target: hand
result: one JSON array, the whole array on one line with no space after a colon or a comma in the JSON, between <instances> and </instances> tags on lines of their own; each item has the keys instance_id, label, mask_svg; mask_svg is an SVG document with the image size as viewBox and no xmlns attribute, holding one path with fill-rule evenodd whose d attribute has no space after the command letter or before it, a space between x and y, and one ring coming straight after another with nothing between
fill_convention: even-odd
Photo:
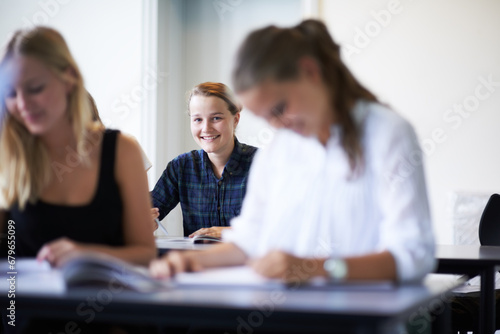
<instances>
[{"instance_id":1,"label":"hand","mask_svg":"<svg viewBox=\"0 0 500 334\"><path fill-rule=\"evenodd\" d=\"M159 216L159 209L157 208L153 208L150 210L153 220L158 218Z\"/></svg>"},{"instance_id":2,"label":"hand","mask_svg":"<svg viewBox=\"0 0 500 334\"><path fill-rule=\"evenodd\" d=\"M289 283L300 283L308 281L311 278L315 276L322 275L323 266L322 264L324 260L320 259L306 258L302 258L291 255L282 251L272 251L263 257L250 262L250 266L259 274L265 277L272 278L278 278Z\"/></svg>"},{"instance_id":3,"label":"hand","mask_svg":"<svg viewBox=\"0 0 500 334\"><path fill-rule=\"evenodd\" d=\"M157 222L156 221L156 220L159 216L159 209L157 208L152 208L151 211L150 210L153 220L153 226L154 230L157 230L158 228L159 227Z\"/></svg>"},{"instance_id":4,"label":"hand","mask_svg":"<svg viewBox=\"0 0 500 334\"><path fill-rule=\"evenodd\" d=\"M197 258L195 254L191 252L170 251L170 252L160 259L154 260L151 263L149 269L152 276L156 278L162 278L173 277L175 274L183 272L192 272L199 271L203 269Z\"/></svg>"},{"instance_id":5,"label":"hand","mask_svg":"<svg viewBox=\"0 0 500 334\"><path fill-rule=\"evenodd\" d=\"M63 237L46 244L40 249L37 255L37 260L40 261L46 260L54 267L59 267L65 262L81 253L85 250L84 246L71 240L67 238Z\"/></svg>"},{"instance_id":6,"label":"hand","mask_svg":"<svg viewBox=\"0 0 500 334\"><path fill-rule=\"evenodd\" d=\"M221 238L222 236L222 232L224 229L228 229L231 227L212 226L214 227L206 228L202 228L189 235L189 238L192 238L197 235L206 235L214 237Z\"/></svg>"}]
</instances>

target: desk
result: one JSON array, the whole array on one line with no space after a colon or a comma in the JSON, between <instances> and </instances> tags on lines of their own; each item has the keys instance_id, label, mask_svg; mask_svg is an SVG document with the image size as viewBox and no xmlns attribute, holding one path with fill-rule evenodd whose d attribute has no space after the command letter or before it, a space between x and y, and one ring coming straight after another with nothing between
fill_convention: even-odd
<instances>
[{"instance_id":1,"label":"desk","mask_svg":"<svg viewBox=\"0 0 500 334\"><path fill-rule=\"evenodd\" d=\"M27 320L34 317L70 321L85 321L90 315L95 316L95 321L127 324L146 324L167 327L187 327L194 325L200 328L232 333L254 333L260 329L274 332L295 333L387 333L389 328L398 323L412 320L423 309L442 309L447 293L459 285L456 278L445 275L429 275L423 284L392 287L385 289L344 289L336 287L307 288L303 287L292 289L273 287L252 288L236 287L178 287L157 293L143 294L111 288L73 288L63 294L29 295L17 294L16 303L19 307L16 314L17 320ZM90 300L97 301L98 305L93 308L86 302ZM5 294L0 294L0 304L6 302L7 298Z\"/></svg>"},{"instance_id":2,"label":"desk","mask_svg":"<svg viewBox=\"0 0 500 334\"><path fill-rule=\"evenodd\" d=\"M438 261L437 273L448 273L465 274L470 276L481 275L480 309L479 312L481 319L479 325L479 331L481 334L486 333L490 334L495 332L495 278L496 266L500 265L500 247L491 246L459 245L438 245L436 249L436 257Z\"/></svg>"}]
</instances>

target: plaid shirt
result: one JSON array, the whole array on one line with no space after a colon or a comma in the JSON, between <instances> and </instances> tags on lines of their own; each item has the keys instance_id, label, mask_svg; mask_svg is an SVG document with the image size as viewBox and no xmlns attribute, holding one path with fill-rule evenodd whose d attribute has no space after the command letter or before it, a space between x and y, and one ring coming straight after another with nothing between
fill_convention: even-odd
<instances>
[{"instance_id":1,"label":"plaid shirt","mask_svg":"<svg viewBox=\"0 0 500 334\"><path fill-rule=\"evenodd\" d=\"M215 175L211 163L206 152L202 150L195 150L180 155L169 163L151 193L153 206L159 208L159 220L163 219L180 201L183 215L184 236L187 236L201 228L216 226L229 226L231 218L239 215L246 190L247 180L251 163L257 148L241 143L235 138L235 146L219 180Z\"/></svg>"}]
</instances>

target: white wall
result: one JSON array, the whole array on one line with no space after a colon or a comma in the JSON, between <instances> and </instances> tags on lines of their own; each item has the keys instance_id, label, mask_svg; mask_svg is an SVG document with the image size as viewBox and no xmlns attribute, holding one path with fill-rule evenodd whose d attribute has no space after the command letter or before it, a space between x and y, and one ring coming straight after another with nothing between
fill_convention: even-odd
<instances>
[{"instance_id":1,"label":"white wall","mask_svg":"<svg viewBox=\"0 0 500 334\"><path fill-rule=\"evenodd\" d=\"M327 23L335 39L345 47L344 58L349 66L368 88L412 122L416 129L424 148L428 188L438 243L451 243L453 232L447 217L447 199L450 191L488 192L500 192L500 149L496 146L500 141L500 58L500 2L493 0L418 0L378 0L368 1L320 0L321 16ZM465 104L463 116L454 110L454 106ZM487 88L482 82L491 78L497 85Z\"/></svg>"},{"instance_id":2,"label":"white wall","mask_svg":"<svg viewBox=\"0 0 500 334\"><path fill-rule=\"evenodd\" d=\"M0 0L0 45L5 45L13 31L34 25L43 25L53 27L62 33L83 74L86 86L96 101L101 117L107 126L120 129L134 136L141 142L141 111L143 79L144 72L142 68L141 48L142 44L142 5L140 1L130 0L108 0L104 1L94 0Z\"/></svg>"},{"instance_id":3,"label":"white wall","mask_svg":"<svg viewBox=\"0 0 500 334\"><path fill-rule=\"evenodd\" d=\"M181 153L196 148L189 131L188 119L185 115L185 92L195 84L209 80L230 83L230 73L236 48L250 30L269 24L290 25L297 23L305 13L318 16L326 21L335 39L347 48L344 54L346 62L356 75L375 93L414 124L426 153L425 166L437 240L441 243L451 243L452 231L446 212L448 192L457 190L475 192L498 192L500 188L500 153L494 144L500 141L499 123L500 87L495 85L489 92L480 78L500 83L500 2L493 0L398 0L350 0L221 0L216 2L207 0L105 0L0 0L0 45L4 44L13 30L35 23L50 25L62 32L81 68L89 90L94 95L106 124L136 135L155 165L149 175L152 186L169 160ZM266 124L244 111L237 135L242 141L259 146L267 144L273 133ZM157 24L144 19L142 6L145 2L157 4ZM181 234L179 212L171 215L169 224L174 234ZM154 118L140 105L151 100L158 111ZM462 116L453 111L454 105L476 102L478 106L468 105ZM157 83L150 91L144 85L144 78ZM156 137L154 144L147 142L148 136ZM475 89L482 99L474 99ZM149 132L147 124L153 124Z\"/></svg>"}]
</instances>

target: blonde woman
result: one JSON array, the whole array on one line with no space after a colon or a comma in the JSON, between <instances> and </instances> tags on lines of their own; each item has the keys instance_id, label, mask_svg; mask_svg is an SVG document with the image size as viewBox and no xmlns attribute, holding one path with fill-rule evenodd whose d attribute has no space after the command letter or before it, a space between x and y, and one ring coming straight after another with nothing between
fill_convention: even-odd
<instances>
[{"instance_id":1,"label":"blonde woman","mask_svg":"<svg viewBox=\"0 0 500 334\"><path fill-rule=\"evenodd\" d=\"M104 129L101 124L92 120L91 109L81 74L62 36L51 28L37 27L30 30L16 32L8 43L0 65L0 96L1 100L0 121L0 229L5 232L7 228L15 229L16 253L18 257L36 257L57 266L69 257L83 251L94 251L112 255L135 264L146 264L156 255L152 230L143 229L144 224L151 227L150 203L146 176L139 146L135 141L117 131Z\"/></svg>"}]
</instances>

